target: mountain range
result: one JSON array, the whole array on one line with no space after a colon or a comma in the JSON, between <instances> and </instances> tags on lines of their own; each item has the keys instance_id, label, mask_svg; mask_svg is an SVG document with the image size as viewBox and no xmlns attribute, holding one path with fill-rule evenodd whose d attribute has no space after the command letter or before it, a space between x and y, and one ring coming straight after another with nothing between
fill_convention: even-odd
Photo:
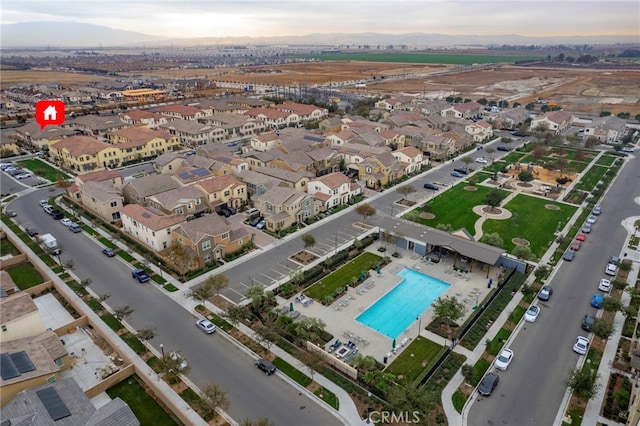
<instances>
[{"instance_id":1,"label":"mountain range","mask_svg":"<svg viewBox=\"0 0 640 426\"><path fill-rule=\"evenodd\" d=\"M539 45L612 44L637 43L637 36L557 36L541 37L514 35L455 35L416 33L399 34L369 33L348 34L344 33L321 34L317 33L301 36L254 37L209 37L182 39L171 39L129 31L120 30L98 25L70 22L28 22L22 23L0 25L0 33L2 40L2 48L81 48L112 47L145 47L175 45L183 46L192 45L294 45L354 46L365 45L374 46L401 45L443 48L458 46L517 45Z\"/></svg>"}]
</instances>

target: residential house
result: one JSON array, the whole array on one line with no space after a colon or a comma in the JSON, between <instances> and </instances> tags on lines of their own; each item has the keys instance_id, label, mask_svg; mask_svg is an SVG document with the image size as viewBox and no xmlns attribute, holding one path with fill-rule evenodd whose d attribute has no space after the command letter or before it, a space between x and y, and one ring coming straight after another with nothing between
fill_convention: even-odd
<instances>
[{"instance_id":1,"label":"residential house","mask_svg":"<svg viewBox=\"0 0 640 426\"><path fill-rule=\"evenodd\" d=\"M563 132L570 126L573 118L573 114L567 111L552 111L533 118L529 129L534 130L542 127L556 134Z\"/></svg>"},{"instance_id":2,"label":"residential house","mask_svg":"<svg viewBox=\"0 0 640 426\"><path fill-rule=\"evenodd\" d=\"M482 142L493 136L493 129L491 124L486 121L478 121L470 123L465 126L465 131L471 135L473 141L477 143Z\"/></svg>"},{"instance_id":3,"label":"residential house","mask_svg":"<svg viewBox=\"0 0 640 426\"><path fill-rule=\"evenodd\" d=\"M360 129L352 129L357 135L356 137L350 140L350 144L360 144L374 147L378 147L387 146L387 140L379 133L370 129L366 128L364 132L361 132Z\"/></svg>"},{"instance_id":4,"label":"residential house","mask_svg":"<svg viewBox=\"0 0 640 426\"><path fill-rule=\"evenodd\" d=\"M0 333L0 344L19 339L32 337L45 331L45 327L38 309L30 294L22 291L9 295L3 291L0 295L0 325L2 330Z\"/></svg>"},{"instance_id":5,"label":"residential house","mask_svg":"<svg viewBox=\"0 0 640 426\"><path fill-rule=\"evenodd\" d=\"M199 121L179 119L175 119L160 126L171 134L178 137L181 144L185 146L192 147L209 143L224 141L227 137L227 133L223 128L201 123Z\"/></svg>"},{"instance_id":6,"label":"residential house","mask_svg":"<svg viewBox=\"0 0 640 426\"><path fill-rule=\"evenodd\" d=\"M286 101L281 104L274 105L273 108L278 109L285 112L292 113L297 115L300 123L304 123L321 120L328 116L328 110L314 105L296 103L291 101Z\"/></svg>"},{"instance_id":7,"label":"residential house","mask_svg":"<svg viewBox=\"0 0 640 426\"><path fill-rule=\"evenodd\" d=\"M203 118L212 116L214 111L210 108L201 108L196 106L186 105L175 104L171 105L166 105L155 108L154 111L160 114L177 119L196 121Z\"/></svg>"},{"instance_id":8,"label":"residential house","mask_svg":"<svg viewBox=\"0 0 640 426\"><path fill-rule=\"evenodd\" d=\"M120 426L140 426L139 422L130 408L123 400L118 397L109 400L98 408L93 403L78 384L74 378L58 380L57 374L47 380L41 379L34 383L34 387L22 386L26 389L18 393L11 391L11 398L3 392L2 418L6 425L42 426L47 425L74 425L109 426L116 424ZM57 378L53 382L53 377Z\"/></svg>"},{"instance_id":9,"label":"residential house","mask_svg":"<svg viewBox=\"0 0 640 426\"><path fill-rule=\"evenodd\" d=\"M473 140L471 135L465 131L464 127L460 126L454 126L446 132L441 135L450 138L454 140L455 146L455 152L463 151L469 148L473 144Z\"/></svg>"},{"instance_id":10,"label":"residential house","mask_svg":"<svg viewBox=\"0 0 640 426\"><path fill-rule=\"evenodd\" d=\"M397 149L406 146L405 143L406 138L404 134L395 129L390 129L384 130L378 134L385 140L385 144L393 149Z\"/></svg>"},{"instance_id":11,"label":"residential house","mask_svg":"<svg viewBox=\"0 0 640 426\"><path fill-rule=\"evenodd\" d=\"M276 149L268 151L248 151L240 156L249 164L249 168L253 170L258 167L267 167L273 161L285 155L282 151Z\"/></svg>"},{"instance_id":12,"label":"residential house","mask_svg":"<svg viewBox=\"0 0 640 426\"><path fill-rule=\"evenodd\" d=\"M391 152L386 152L368 157L358 164L358 178L365 183L368 188L377 189L395 181L403 175L404 171L401 167L397 158Z\"/></svg>"},{"instance_id":13,"label":"residential house","mask_svg":"<svg viewBox=\"0 0 640 426\"><path fill-rule=\"evenodd\" d=\"M246 96L230 96L232 97L225 98L226 104L246 109L264 107L266 108L274 105L275 102Z\"/></svg>"},{"instance_id":14,"label":"residential house","mask_svg":"<svg viewBox=\"0 0 640 426\"><path fill-rule=\"evenodd\" d=\"M305 153L312 161L310 172L315 173L316 176L321 176L333 172L340 171L340 167L342 158L336 151L329 147L319 148ZM344 162L342 162L343 166L345 166Z\"/></svg>"},{"instance_id":15,"label":"residential house","mask_svg":"<svg viewBox=\"0 0 640 426\"><path fill-rule=\"evenodd\" d=\"M266 127L264 123L258 119L239 114L233 114L221 112L217 112L212 115L200 120L214 127L222 128L229 139L252 137L264 131Z\"/></svg>"},{"instance_id":16,"label":"residential house","mask_svg":"<svg viewBox=\"0 0 640 426\"><path fill-rule=\"evenodd\" d=\"M449 106L441 110L441 116L461 119L465 119L470 118L476 116L482 116L484 112L484 108L482 104L472 101Z\"/></svg>"},{"instance_id":17,"label":"residential house","mask_svg":"<svg viewBox=\"0 0 640 426\"><path fill-rule=\"evenodd\" d=\"M119 130L108 134L109 141L116 146L122 151L122 159L123 165L141 159L155 157L164 153L177 150L181 148L179 138L163 130L155 130L144 127L130 127L130 128Z\"/></svg>"},{"instance_id":18,"label":"residential house","mask_svg":"<svg viewBox=\"0 0 640 426\"><path fill-rule=\"evenodd\" d=\"M167 249L170 245L172 240L171 233L181 225L186 222L185 216L180 214L166 214L156 209L135 204L127 204L121 209L122 229L124 232L151 249L157 252Z\"/></svg>"},{"instance_id":19,"label":"residential house","mask_svg":"<svg viewBox=\"0 0 640 426\"><path fill-rule=\"evenodd\" d=\"M268 176L258 172L249 170L245 170L237 174L237 178L246 184L249 198L251 198L256 195L261 195L270 189L279 186L281 182L281 180L274 177Z\"/></svg>"},{"instance_id":20,"label":"residential house","mask_svg":"<svg viewBox=\"0 0 640 426\"><path fill-rule=\"evenodd\" d=\"M126 128L129 125L116 116L102 116L89 114L68 120L61 126L64 128L68 128L77 130L84 134L84 135L98 137L107 135L107 133Z\"/></svg>"},{"instance_id":21,"label":"residential house","mask_svg":"<svg viewBox=\"0 0 640 426\"><path fill-rule=\"evenodd\" d=\"M267 132L254 137L248 142L252 150L258 151L262 152L267 151L274 149L279 146L282 142L279 138L279 132Z\"/></svg>"},{"instance_id":22,"label":"residential house","mask_svg":"<svg viewBox=\"0 0 640 426\"><path fill-rule=\"evenodd\" d=\"M456 153L456 146L455 141L453 138L446 136L428 136L423 139L421 146L422 151L427 155L430 160L435 161L444 161Z\"/></svg>"},{"instance_id":23,"label":"residential house","mask_svg":"<svg viewBox=\"0 0 640 426\"><path fill-rule=\"evenodd\" d=\"M526 109L522 107L505 109L498 112L486 113L487 121L494 123L497 128L514 130L527 121L530 117L530 112Z\"/></svg>"},{"instance_id":24,"label":"residential house","mask_svg":"<svg viewBox=\"0 0 640 426\"><path fill-rule=\"evenodd\" d=\"M104 169L77 175L75 178L75 182L66 188L67 196L79 203L82 203L80 190L79 186L91 181L102 182L114 188L116 188L121 192L123 185L123 179L118 170L109 170Z\"/></svg>"},{"instance_id":25,"label":"residential house","mask_svg":"<svg viewBox=\"0 0 640 426\"><path fill-rule=\"evenodd\" d=\"M357 133L351 130L346 129L336 133L328 133L325 135L326 139L330 142L332 146L341 146L348 143L352 143L352 141L358 137Z\"/></svg>"},{"instance_id":26,"label":"residential house","mask_svg":"<svg viewBox=\"0 0 640 426\"><path fill-rule=\"evenodd\" d=\"M334 146L333 150L337 152L344 159L344 163L347 168L358 170L358 164L371 156L392 151L389 147L385 146L381 147L375 147L358 144L352 144L348 143L341 146Z\"/></svg>"},{"instance_id":27,"label":"residential house","mask_svg":"<svg viewBox=\"0 0 640 426\"><path fill-rule=\"evenodd\" d=\"M205 194L207 203L212 211L221 206L225 206L237 208L241 208L246 203L248 195L246 184L239 180L234 175L226 175L200 180L193 185Z\"/></svg>"},{"instance_id":28,"label":"residential house","mask_svg":"<svg viewBox=\"0 0 640 426\"><path fill-rule=\"evenodd\" d=\"M309 194L313 195L321 211L325 211L342 204L346 204L354 197L362 193L362 189L358 184L354 183L346 176L339 172L334 172L311 180L307 186Z\"/></svg>"},{"instance_id":29,"label":"residential house","mask_svg":"<svg viewBox=\"0 0 640 426\"><path fill-rule=\"evenodd\" d=\"M221 152L212 153L207 156L212 159L220 163L227 165L231 168L233 174L237 174L249 169L249 165L246 161L241 158L236 157L229 152L219 151Z\"/></svg>"},{"instance_id":30,"label":"residential house","mask_svg":"<svg viewBox=\"0 0 640 426\"><path fill-rule=\"evenodd\" d=\"M413 96L408 96L397 96L384 99L375 103L375 107L389 111L396 111L401 110L408 111L413 110L417 102L417 98Z\"/></svg>"},{"instance_id":31,"label":"residential house","mask_svg":"<svg viewBox=\"0 0 640 426\"><path fill-rule=\"evenodd\" d=\"M253 198L253 204L260 212L264 216L266 224L266 229L273 232L277 232L290 227L297 223L301 223L306 219L314 216L317 212L313 196L307 193L298 191L293 188L287 187L272 187L264 193Z\"/></svg>"},{"instance_id":32,"label":"residential house","mask_svg":"<svg viewBox=\"0 0 640 426\"><path fill-rule=\"evenodd\" d=\"M243 113L244 115L258 121L262 122L267 129L278 129L283 128L291 124L297 124L299 120L299 116L296 114L279 110L272 108L253 108Z\"/></svg>"},{"instance_id":33,"label":"residential house","mask_svg":"<svg viewBox=\"0 0 640 426\"><path fill-rule=\"evenodd\" d=\"M322 134L331 133L338 133L342 131L347 129L347 125L343 121L341 116L336 115L336 116L329 117L322 120L319 124L319 128Z\"/></svg>"},{"instance_id":34,"label":"residential house","mask_svg":"<svg viewBox=\"0 0 640 426\"><path fill-rule=\"evenodd\" d=\"M185 186L214 176L211 171L203 167L198 167L186 165L178 170L171 175L181 186Z\"/></svg>"},{"instance_id":35,"label":"residential house","mask_svg":"<svg viewBox=\"0 0 640 426\"><path fill-rule=\"evenodd\" d=\"M287 154L283 154L264 164L270 168L276 168L288 171L301 173L308 172L314 174L314 160L305 152L294 152Z\"/></svg>"},{"instance_id":36,"label":"residential house","mask_svg":"<svg viewBox=\"0 0 640 426\"><path fill-rule=\"evenodd\" d=\"M224 254L236 252L253 239L246 228L241 226L235 229L227 219L217 215L205 215L180 225L173 233L172 238L186 248L190 256L189 269L194 270L201 269L212 263L224 260Z\"/></svg>"},{"instance_id":37,"label":"residential house","mask_svg":"<svg viewBox=\"0 0 640 426\"><path fill-rule=\"evenodd\" d=\"M49 147L50 155L54 162L57 162L67 169L74 170L78 172L86 172L101 168L114 168L119 167L122 163L122 151L117 147L111 144L101 141L89 136L73 136L56 141Z\"/></svg>"},{"instance_id":38,"label":"residential house","mask_svg":"<svg viewBox=\"0 0 640 426\"><path fill-rule=\"evenodd\" d=\"M441 111L447 108L451 105L444 100L429 100L425 101L418 101L414 109L427 116L432 115L441 115Z\"/></svg>"},{"instance_id":39,"label":"residential house","mask_svg":"<svg viewBox=\"0 0 640 426\"><path fill-rule=\"evenodd\" d=\"M186 218L202 216L208 209L206 202L206 196L201 190L192 185L187 185L182 187L163 192L147 197L148 206L161 211L166 214L179 214L185 216Z\"/></svg>"},{"instance_id":40,"label":"residential house","mask_svg":"<svg viewBox=\"0 0 640 426\"><path fill-rule=\"evenodd\" d=\"M181 185L168 174L151 174L149 175L129 180L123 187L123 194L126 204L136 203L145 206L147 203L147 197L173 189L179 188Z\"/></svg>"},{"instance_id":41,"label":"residential house","mask_svg":"<svg viewBox=\"0 0 640 426\"><path fill-rule=\"evenodd\" d=\"M20 339L2 342L2 369L4 374L0 378L0 389L2 396L1 401L3 422L8 418L4 406L22 392L32 388L60 380L61 370L70 368L73 364L64 346L57 335L52 330L46 330L38 334ZM55 422L47 423L42 422L37 424L55 424ZM33 412L29 412L31 416L27 418L33 418Z\"/></svg>"},{"instance_id":42,"label":"residential house","mask_svg":"<svg viewBox=\"0 0 640 426\"><path fill-rule=\"evenodd\" d=\"M116 188L107 182L89 181L78 186L80 202L86 209L107 222L114 223L120 220L120 213L124 204L124 198L120 189Z\"/></svg>"},{"instance_id":43,"label":"residential house","mask_svg":"<svg viewBox=\"0 0 640 426\"><path fill-rule=\"evenodd\" d=\"M428 157L423 154L423 152L412 146L401 148L391 153L399 162L400 166L403 170L402 174L406 175L416 173L422 171L422 168L428 166Z\"/></svg>"},{"instance_id":44,"label":"residential house","mask_svg":"<svg viewBox=\"0 0 640 426\"><path fill-rule=\"evenodd\" d=\"M4 158L17 155L20 153L20 149L17 144L17 140L10 138L7 134L3 129L0 133L0 157Z\"/></svg>"},{"instance_id":45,"label":"residential house","mask_svg":"<svg viewBox=\"0 0 640 426\"><path fill-rule=\"evenodd\" d=\"M167 116L146 110L132 110L125 113L119 114L120 119L126 123L132 126L145 126L152 129L156 129L160 126L166 124L168 120Z\"/></svg>"},{"instance_id":46,"label":"residential house","mask_svg":"<svg viewBox=\"0 0 640 426\"><path fill-rule=\"evenodd\" d=\"M63 127L53 125L49 125L42 129L39 124L34 121L23 126L14 129L16 134L17 139L29 147L36 148L40 150L49 150L50 145L66 137L77 135L78 131L74 129L63 128Z\"/></svg>"},{"instance_id":47,"label":"residential house","mask_svg":"<svg viewBox=\"0 0 640 426\"><path fill-rule=\"evenodd\" d=\"M179 154L171 152L167 152L162 154L155 158L152 162L153 167L156 173L167 174L172 174L187 164L184 157Z\"/></svg>"},{"instance_id":48,"label":"residential house","mask_svg":"<svg viewBox=\"0 0 640 426\"><path fill-rule=\"evenodd\" d=\"M380 132L384 130L389 129L390 126L380 122L371 121L358 116L354 116L352 121L347 123L349 129L356 131L358 130L363 133L367 130L371 130L376 132Z\"/></svg>"},{"instance_id":49,"label":"residential house","mask_svg":"<svg viewBox=\"0 0 640 426\"><path fill-rule=\"evenodd\" d=\"M612 144L616 143L620 143L622 138L627 130L627 121L614 116L609 116L605 117L602 117L595 119L590 123L585 124L584 129L584 137L588 137L595 136L600 142Z\"/></svg>"},{"instance_id":50,"label":"residential house","mask_svg":"<svg viewBox=\"0 0 640 426\"><path fill-rule=\"evenodd\" d=\"M280 186L290 186L301 192L307 192L307 185L310 180L314 178L313 174L306 172L301 173L284 170L276 168L266 167L256 167L251 169L262 174L279 179L281 182Z\"/></svg>"}]
</instances>

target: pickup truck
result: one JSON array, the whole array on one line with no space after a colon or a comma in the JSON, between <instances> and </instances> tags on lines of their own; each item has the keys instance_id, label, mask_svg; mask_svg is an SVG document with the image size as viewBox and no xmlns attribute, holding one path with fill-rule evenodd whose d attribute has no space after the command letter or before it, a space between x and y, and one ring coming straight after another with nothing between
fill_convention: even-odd
<instances>
[{"instance_id":1,"label":"pickup truck","mask_svg":"<svg viewBox=\"0 0 640 426\"><path fill-rule=\"evenodd\" d=\"M136 269L132 271L132 277L136 279L141 283L143 283L148 281L152 278L142 269Z\"/></svg>"}]
</instances>

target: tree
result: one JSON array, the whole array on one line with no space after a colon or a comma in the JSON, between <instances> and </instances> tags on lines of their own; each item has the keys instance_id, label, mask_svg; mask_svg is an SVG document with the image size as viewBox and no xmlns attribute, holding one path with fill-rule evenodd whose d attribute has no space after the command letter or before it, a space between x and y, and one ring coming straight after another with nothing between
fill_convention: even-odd
<instances>
[{"instance_id":1,"label":"tree","mask_svg":"<svg viewBox=\"0 0 640 426\"><path fill-rule=\"evenodd\" d=\"M599 139L597 137L593 136L589 136L585 141L585 148L589 149L594 147L600 143Z\"/></svg>"},{"instance_id":2,"label":"tree","mask_svg":"<svg viewBox=\"0 0 640 426\"><path fill-rule=\"evenodd\" d=\"M363 381L368 384L374 385L381 390L386 391L389 385L395 378L393 374L385 372L381 370L375 369L370 371L369 371L363 375ZM396 387L394 386L392 389Z\"/></svg>"},{"instance_id":3,"label":"tree","mask_svg":"<svg viewBox=\"0 0 640 426\"><path fill-rule=\"evenodd\" d=\"M313 235L309 234L303 234L301 238L304 244L304 248L305 250L311 247L315 246L316 242L315 238Z\"/></svg>"},{"instance_id":4,"label":"tree","mask_svg":"<svg viewBox=\"0 0 640 426\"><path fill-rule=\"evenodd\" d=\"M392 408L392 412L403 412L414 413L416 410L420 412L418 416L419 419L428 419L428 413L434 408L433 395L424 389L427 387L418 388L409 383L409 384L393 386L389 389L387 400ZM436 396L436 401L439 401L439 396Z\"/></svg>"},{"instance_id":5,"label":"tree","mask_svg":"<svg viewBox=\"0 0 640 426\"><path fill-rule=\"evenodd\" d=\"M82 280L81 279L80 285L84 287L91 285L92 281L92 279L90 278L86 278Z\"/></svg>"},{"instance_id":6,"label":"tree","mask_svg":"<svg viewBox=\"0 0 640 426\"><path fill-rule=\"evenodd\" d=\"M411 185L404 185L397 188L396 191L402 195L404 200L409 194L416 192L415 191L417 190Z\"/></svg>"},{"instance_id":7,"label":"tree","mask_svg":"<svg viewBox=\"0 0 640 426\"><path fill-rule=\"evenodd\" d=\"M534 178L533 174L529 171L523 171L518 174L518 179L523 182L530 182L534 180Z\"/></svg>"},{"instance_id":8,"label":"tree","mask_svg":"<svg viewBox=\"0 0 640 426\"><path fill-rule=\"evenodd\" d=\"M220 274L216 274L211 276L205 281L205 285L209 285L217 296L222 290L226 289L229 285L229 279L224 275Z\"/></svg>"},{"instance_id":9,"label":"tree","mask_svg":"<svg viewBox=\"0 0 640 426\"><path fill-rule=\"evenodd\" d=\"M324 360L323 356L318 353L314 351L304 351L301 360L305 365L310 376L312 381L314 380L315 373L323 366Z\"/></svg>"},{"instance_id":10,"label":"tree","mask_svg":"<svg viewBox=\"0 0 640 426\"><path fill-rule=\"evenodd\" d=\"M450 224L441 224L443 223L436 225L436 229L446 232L453 232L453 226Z\"/></svg>"},{"instance_id":11,"label":"tree","mask_svg":"<svg viewBox=\"0 0 640 426\"><path fill-rule=\"evenodd\" d=\"M440 321L446 323L447 326L463 317L466 312L466 308L464 304L458 301L455 296L448 296L444 298L440 297L434 302L432 306L434 317L434 321Z\"/></svg>"},{"instance_id":12,"label":"tree","mask_svg":"<svg viewBox=\"0 0 640 426\"><path fill-rule=\"evenodd\" d=\"M364 355L360 353L352 355L349 361L350 365L356 368L361 370L365 373L374 369L376 365L376 359L370 355Z\"/></svg>"},{"instance_id":13,"label":"tree","mask_svg":"<svg viewBox=\"0 0 640 426\"><path fill-rule=\"evenodd\" d=\"M518 245L513 249L512 254L518 258L524 260L532 260L534 256L531 250L528 246Z\"/></svg>"},{"instance_id":14,"label":"tree","mask_svg":"<svg viewBox=\"0 0 640 426\"><path fill-rule=\"evenodd\" d=\"M372 206L369 204L362 204L358 206L357 206L355 210L357 214L361 215L363 218L363 223L366 223L367 218L376 214L376 209Z\"/></svg>"},{"instance_id":15,"label":"tree","mask_svg":"<svg viewBox=\"0 0 640 426\"><path fill-rule=\"evenodd\" d=\"M208 384L201 392L200 399L196 400L196 410L202 418L208 421L216 417L217 411L218 408L225 409L229 407L229 400L226 393L222 388L215 384Z\"/></svg>"},{"instance_id":16,"label":"tree","mask_svg":"<svg viewBox=\"0 0 640 426\"><path fill-rule=\"evenodd\" d=\"M144 341L148 341L152 340L155 336L156 335L155 330L153 327L146 327L148 328L144 328L137 331L136 336L139 340Z\"/></svg>"},{"instance_id":17,"label":"tree","mask_svg":"<svg viewBox=\"0 0 640 426\"><path fill-rule=\"evenodd\" d=\"M224 315L224 316L232 325L237 326L244 319L248 316L248 313L246 307L237 305L230 305Z\"/></svg>"},{"instance_id":18,"label":"tree","mask_svg":"<svg viewBox=\"0 0 640 426\"><path fill-rule=\"evenodd\" d=\"M489 147L490 148L486 148L485 151L485 153L486 151L489 155L491 159L491 155L497 151L493 148Z\"/></svg>"},{"instance_id":19,"label":"tree","mask_svg":"<svg viewBox=\"0 0 640 426\"><path fill-rule=\"evenodd\" d=\"M202 304L213 297L214 293L213 287L208 278L203 284L197 287L191 288L187 293L187 297L196 301Z\"/></svg>"},{"instance_id":20,"label":"tree","mask_svg":"<svg viewBox=\"0 0 640 426\"><path fill-rule=\"evenodd\" d=\"M274 315L266 315L264 322L258 325L255 329L255 337L257 341L263 345L269 350L274 342L276 341L279 336L279 332L278 328L277 317Z\"/></svg>"},{"instance_id":21,"label":"tree","mask_svg":"<svg viewBox=\"0 0 640 426\"><path fill-rule=\"evenodd\" d=\"M472 163L474 162L474 160L473 158L469 156L466 156L461 159L461 161L467 166Z\"/></svg>"},{"instance_id":22,"label":"tree","mask_svg":"<svg viewBox=\"0 0 640 426\"><path fill-rule=\"evenodd\" d=\"M489 192L485 198L485 203L493 209L498 207L504 198L504 196L502 192L495 188L490 192Z\"/></svg>"},{"instance_id":23,"label":"tree","mask_svg":"<svg viewBox=\"0 0 640 426\"><path fill-rule=\"evenodd\" d=\"M162 355L156 364L157 371L171 384L176 383L179 379L179 374L188 374L190 367L184 360L184 358L179 352Z\"/></svg>"},{"instance_id":24,"label":"tree","mask_svg":"<svg viewBox=\"0 0 640 426\"><path fill-rule=\"evenodd\" d=\"M569 376L566 380L565 385L572 390L577 397L582 400L589 400L595 396L598 392L600 385L598 382L599 376L596 371L588 367L582 368L577 368L571 371Z\"/></svg>"},{"instance_id":25,"label":"tree","mask_svg":"<svg viewBox=\"0 0 640 426\"><path fill-rule=\"evenodd\" d=\"M614 324L610 321L602 318L596 318L592 326L592 331L594 335L604 340L606 340L615 332L615 328Z\"/></svg>"},{"instance_id":26,"label":"tree","mask_svg":"<svg viewBox=\"0 0 640 426\"><path fill-rule=\"evenodd\" d=\"M609 312L613 312L620 311L623 309L623 305L618 299L611 297L605 297L602 303L602 309Z\"/></svg>"},{"instance_id":27,"label":"tree","mask_svg":"<svg viewBox=\"0 0 640 426\"><path fill-rule=\"evenodd\" d=\"M121 306L114 308L114 316L120 321L130 316L134 311L135 310L128 305L123 305L125 306Z\"/></svg>"},{"instance_id":28,"label":"tree","mask_svg":"<svg viewBox=\"0 0 640 426\"><path fill-rule=\"evenodd\" d=\"M240 420L239 426L275 426L275 424L267 418L262 418L253 420L248 418L247 418Z\"/></svg>"},{"instance_id":29,"label":"tree","mask_svg":"<svg viewBox=\"0 0 640 426\"><path fill-rule=\"evenodd\" d=\"M467 382L472 382L474 378L474 374L475 375L473 366L469 364L464 364L461 368L461 373Z\"/></svg>"},{"instance_id":30,"label":"tree","mask_svg":"<svg viewBox=\"0 0 640 426\"><path fill-rule=\"evenodd\" d=\"M486 244L496 247L501 248L505 245L502 239L499 234L500 233L495 232L493 233L485 234L481 237L479 241Z\"/></svg>"},{"instance_id":31,"label":"tree","mask_svg":"<svg viewBox=\"0 0 640 426\"><path fill-rule=\"evenodd\" d=\"M172 264L176 269L183 279L186 275L189 269L191 258L190 254L182 243L177 240L173 240L170 246L167 254L167 258Z\"/></svg>"}]
</instances>

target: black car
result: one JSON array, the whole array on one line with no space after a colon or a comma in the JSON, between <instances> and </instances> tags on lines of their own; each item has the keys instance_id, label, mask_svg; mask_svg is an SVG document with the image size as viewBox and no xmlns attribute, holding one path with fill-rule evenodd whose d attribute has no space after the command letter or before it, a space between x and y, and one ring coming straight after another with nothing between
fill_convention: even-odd
<instances>
[{"instance_id":1,"label":"black car","mask_svg":"<svg viewBox=\"0 0 640 426\"><path fill-rule=\"evenodd\" d=\"M218 215L222 216L229 217L233 214L232 213L230 209L226 207L222 207L217 210Z\"/></svg>"},{"instance_id":2,"label":"black car","mask_svg":"<svg viewBox=\"0 0 640 426\"><path fill-rule=\"evenodd\" d=\"M488 373L483 379L478 387L478 392L483 396L490 396L493 391L499 383L499 376L494 373Z\"/></svg>"},{"instance_id":3,"label":"black car","mask_svg":"<svg viewBox=\"0 0 640 426\"><path fill-rule=\"evenodd\" d=\"M37 229L32 227L27 227L25 230L30 237L33 237L38 235L39 233Z\"/></svg>"},{"instance_id":4,"label":"black car","mask_svg":"<svg viewBox=\"0 0 640 426\"><path fill-rule=\"evenodd\" d=\"M439 190L439 188L436 184L432 183L426 183L423 185L425 189L435 190L435 191Z\"/></svg>"},{"instance_id":5,"label":"black car","mask_svg":"<svg viewBox=\"0 0 640 426\"><path fill-rule=\"evenodd\" d=\"M460 173L464 175L468 174L469 170L465 167L461 167L463 168L454 168L454 171Z\"/></svg>"},{"instance_id":6,"label":"black car","mask_svg":"<svg viewBox=\"0 0 640 426\"><path fill-rule=\"evenodd\" d=\"M265 372L266 375L271 375L275 373L276 369L276 367L268 360L264 358L261 358L255 361L255 365L260 369Z\"/></svg>"},{"instance_id":7,"label":"black car","mask_svg":"<svg viewBox=\"0 0 640 426\"><path fill-rule=\"evenodd\" d=\"M55 220L59 220L64 218L64 214L59 210L58 209L54 209L51 214L52 218Z\"/></svg>"},{"instance_id":8,"label":"black car","mask_svg":"<svg viewBox=\"0 0 640 426\"><path fill-rule=\"evenodd\" d=\"M259 216L251 220L250 225L254 227L258 225L263 219L263 217Z\"/></svg>"},{"instance_id":9,"label":"black car","mask_svg":"<svg viewBox=\"0 0 640 426\"><path fill-rule=\"evenodd\" d=\"M547 285L548 286L543 286L539 293L538 294L538 299L542 301L549 301L553 293L553 291L552 287Z\"/></svg>"},{"instance_id":10,"label":"black car","mask_svg":"<svg viewBox=\"0 0 640 426\"><path fill-rule=\"evenodd\" d=\"M504 146L499 146L495 149L498 151L507 152L511 151L511 148Z\"/></svg>"},{"instance_id":11,"label":"black car","mask_svg":"<svg viewBox=\"0 0 640 426\"><path fill-rule=\"evenodd\" d=\"M592 330L593 325L595 321L595 317L593 315L587 314L584 318L581 325L582 329L589 332Z\"/></svg>"}]
</instances>

